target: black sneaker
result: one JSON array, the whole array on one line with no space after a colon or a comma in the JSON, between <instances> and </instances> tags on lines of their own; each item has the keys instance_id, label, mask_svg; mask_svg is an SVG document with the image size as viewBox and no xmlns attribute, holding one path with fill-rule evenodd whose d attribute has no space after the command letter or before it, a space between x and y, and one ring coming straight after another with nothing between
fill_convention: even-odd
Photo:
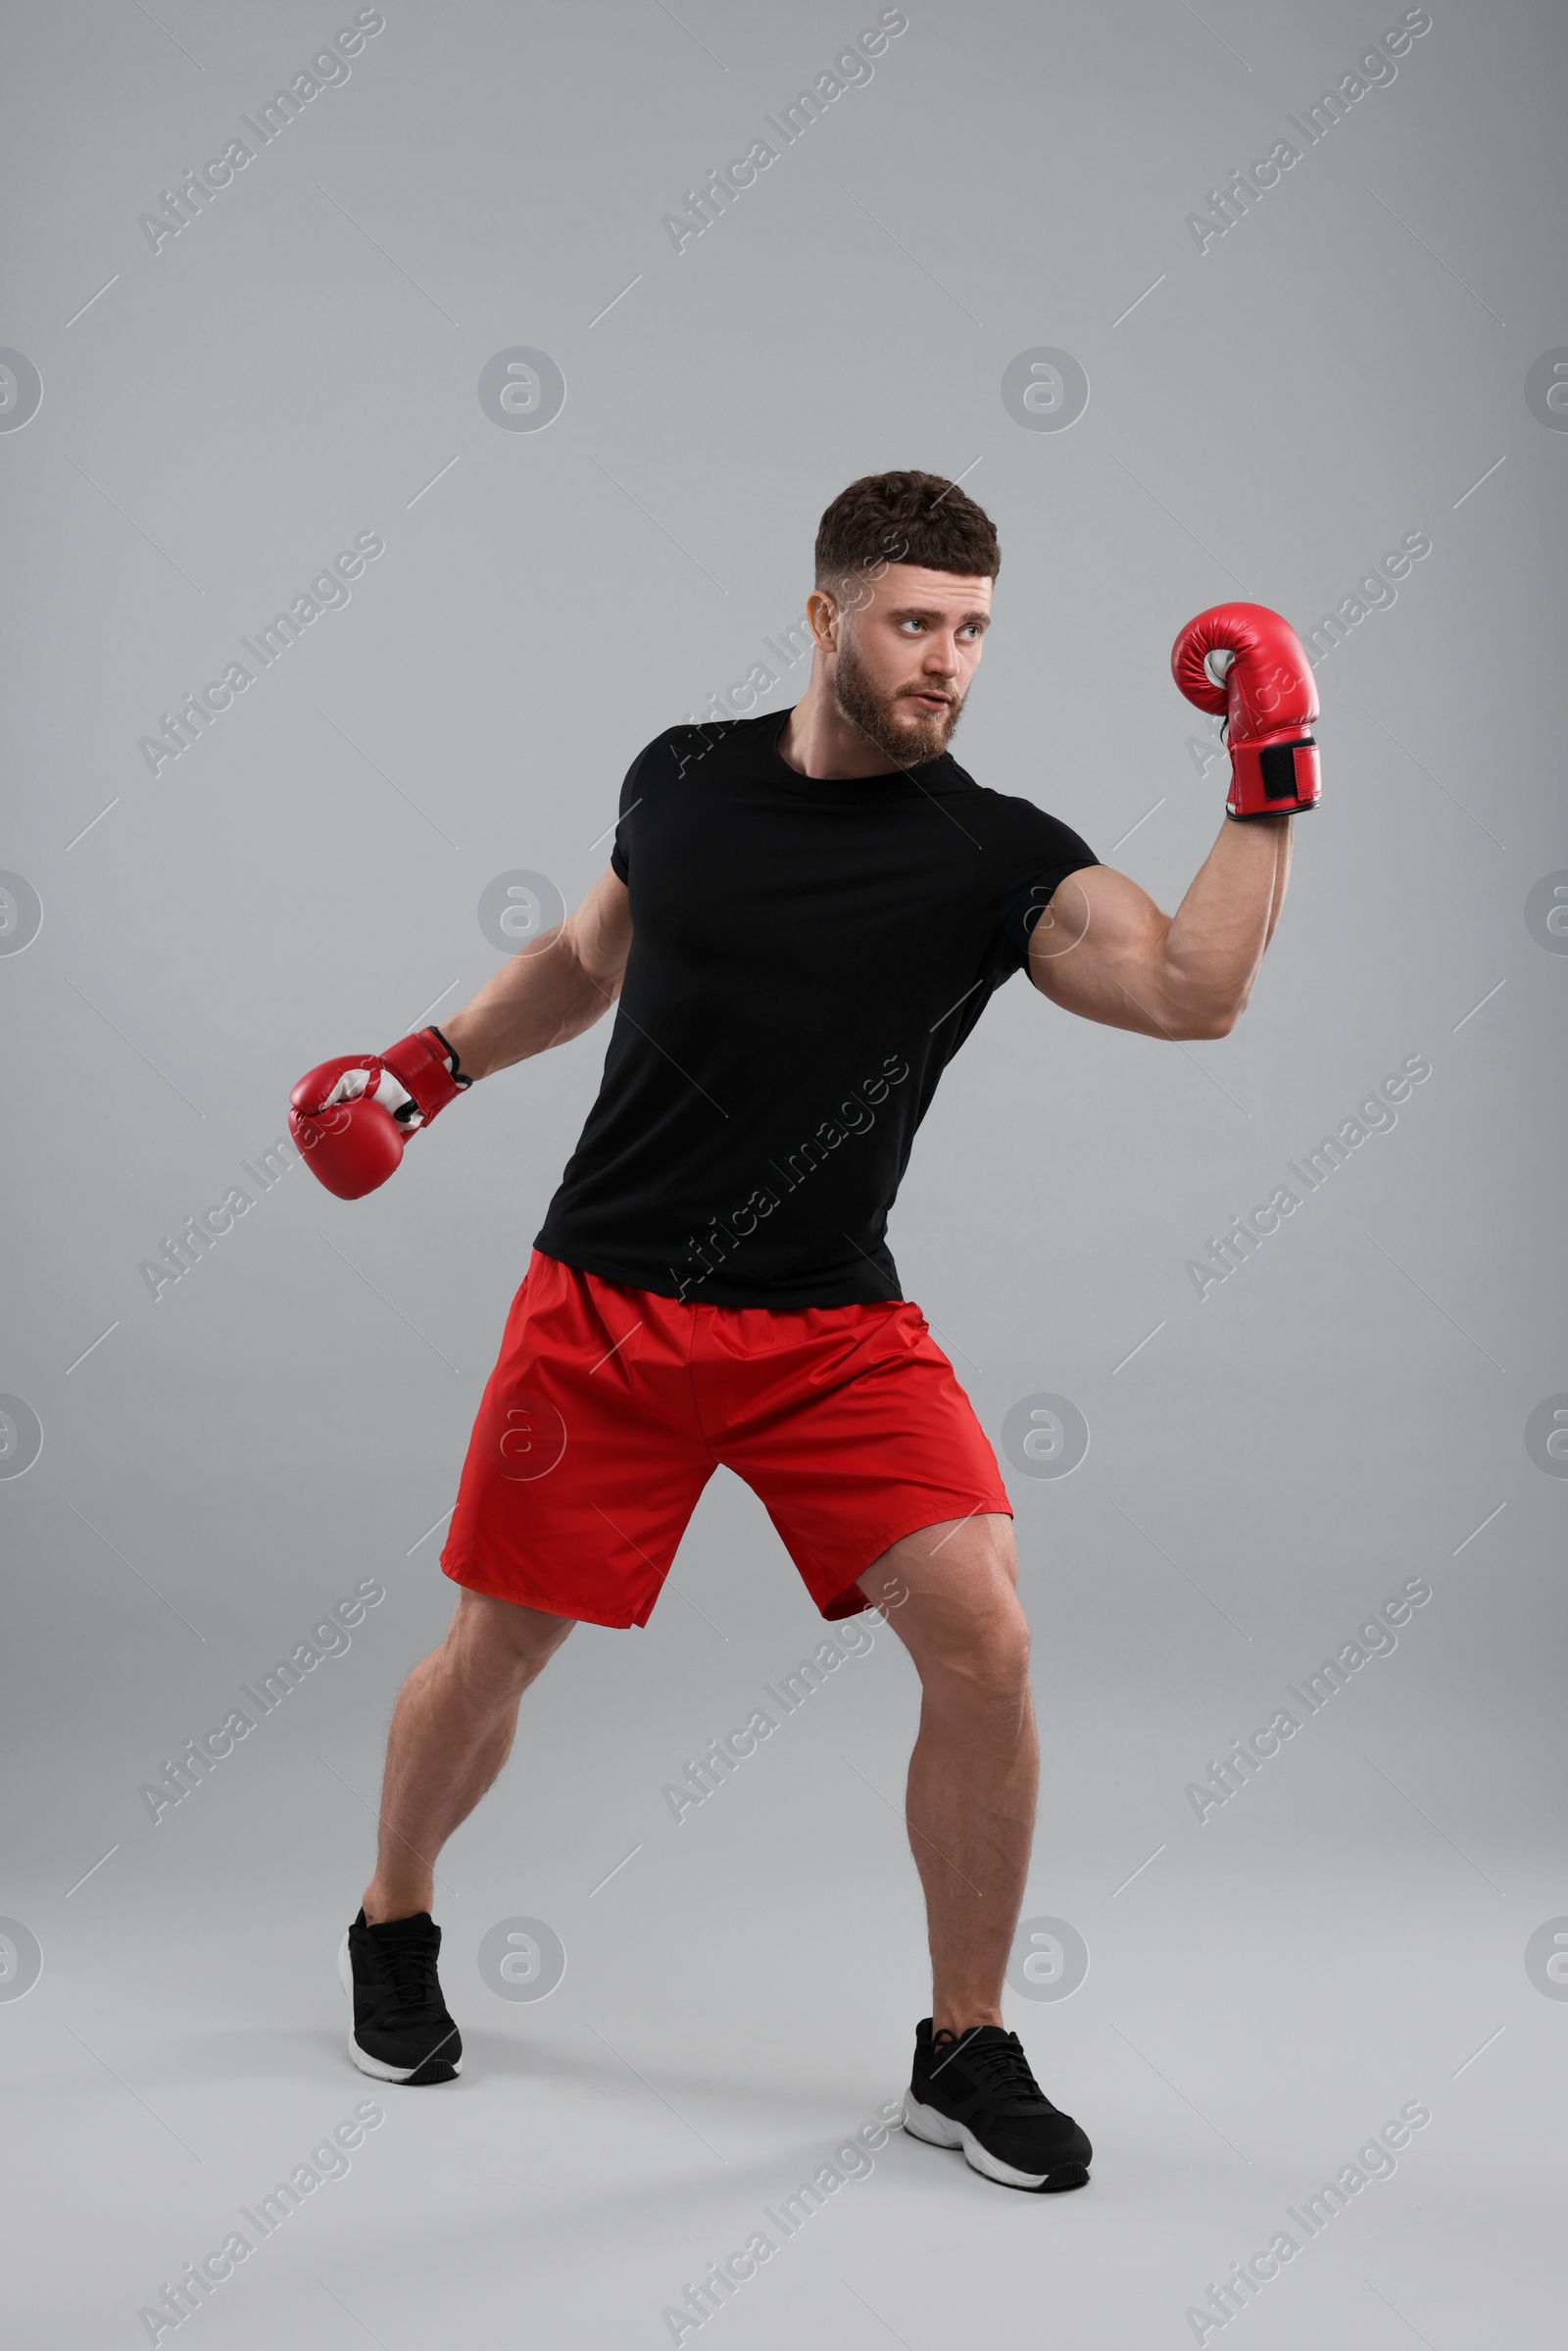
<instances>
[{"instance_id":1,"label":"black sneaker","mask_svg":"<svg viewBox=\"0 0 1568 2351\"><path fill-rule=\"evenodd\" d=\"M991 2179L1016 2188L1053 2193L1086 2184L1093 2151L1090 2140L1073 2119L1054 2108L1036 2083L1016 2033L996 2026L982 2026L956 2036L945 2029L934 2036L930 2018L918 2024L911 2083L905 2100L903 2126L906 2132L941 2147L961 2148L969 2165Z\"/></svg>"},{"instance_id":2,"label":"black sneaker","mask_svg":"<svg viewBox=\"0 0 1568 2351\"><path fill-rule=\"evenodd\" d=\"M373 1927L367 1924L363 1908L339 1946L339 1977L353 2009L354 2023L348 2049L358 2069L381 2081L424 2086L454 2080L462 2069L462 2045L459 2032L446 2007L436 1973L441 1932L427 1911Z\"/></svg>"}]
</instances>

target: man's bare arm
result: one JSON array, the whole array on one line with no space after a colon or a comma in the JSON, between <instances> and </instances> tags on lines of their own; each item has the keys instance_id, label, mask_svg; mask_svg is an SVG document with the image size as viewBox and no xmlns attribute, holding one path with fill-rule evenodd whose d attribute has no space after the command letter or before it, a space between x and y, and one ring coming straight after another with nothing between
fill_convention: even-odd
<instances>
[{"instance_id":1,"label":"man's bare arm","mask_svg":"<svg viewBox=\"0 0 1568 2351\"><path fill-rule=\"evenodd\" d=\"M1284 816L1223 822L1217 841L1173 916L1166 915L1138 884L1107 866L1087 868L1061 883L1031 933L1029 967L1034 986L1063 1008L1106 1024L1172 1040L1211 1039L1227 1034L1245 1008L1283 904L1292 854L1291 818Z\"/></svg>"},{"instance_id":2,"label":"man's bare arm","mask_svg":"<svg viewBox=\"0 0 1568 2351\"><path fill-rule=\"evenodd\" d=\"M570 915L507 962L460 1011L439 1024L466 1074L478 1079L583 1033L619 996L632 935L628 888L609 869Z\"/></svg>"}]
</instances>

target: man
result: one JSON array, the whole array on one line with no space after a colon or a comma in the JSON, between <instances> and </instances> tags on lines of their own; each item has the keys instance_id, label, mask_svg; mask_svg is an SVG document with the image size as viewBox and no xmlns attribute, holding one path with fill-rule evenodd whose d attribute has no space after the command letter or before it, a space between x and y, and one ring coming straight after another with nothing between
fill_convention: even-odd
<instances>
[{"instance_id":1,"label":"man","mask_svg":"<svg viewBox=\"0 0 1568 2351\"><path fill-rule=\"evenodd\" d=\"M457 2075L462 2045L437 1984L432 1864L504 1765L522 1693L578 1622L645 1624L704 1484L722 1461L757 1491L825 1619L881 1605L919 1671L923 1704L906 1788L908 1830L927 1903L933 2014L919 2025L904 2126L1007 2185L1054 2192L1087 2180L1090 2140L1040 2092L1000 2002L1029 1861L1038 1754L1009 1504L991 1446L916 1305L903 1300L884 1227L916 1130L942 1074L997 988L1021 968L1054 1004L1094 1020L1173 1041L1225 1035L1246 1004L1286 892L1292 810L1317 798L1311 669L1288 625L1257 606L1224 607L1189 625L1176 649L1178 683L1205 709L1228 710L1234 777L1226 823L1174 918L1033 803L980 788L947 753L982 654L1000 557L990 518L950 481L907 470L856 481L826 511L817 536L810 686L793 710L660 735L627 773L610 868L568 919L504 966L460 1013L380 1054L324 1063L295 1089L294 1132L323 1183L352 1199L387 1177L414 1132L474 1081L582 1033L618 1000L600 1094L545 1218L474 1427L442 1564L461 1589L447 1641L410 1674L390 1726L377 1866L341 1954L357 2064L381 2080L425 2084Z\"/></svg>"}]
</instances>

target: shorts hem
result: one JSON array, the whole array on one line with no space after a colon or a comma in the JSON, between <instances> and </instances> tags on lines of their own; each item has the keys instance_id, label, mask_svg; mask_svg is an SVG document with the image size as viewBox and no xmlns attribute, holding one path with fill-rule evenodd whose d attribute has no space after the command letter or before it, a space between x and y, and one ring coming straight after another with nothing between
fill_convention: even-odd
<instances>
[{"instance_id":1,"label":"shorts hem","mask_svg":"<svg viewBox=\"0 0 1568 2351\"><path fill-rule=\"evenodd\" d=\"M878 1539L868 1556L853 1578L824 1602L816 1600L819 1614L827 1621L834 1621L874 1608L876 1604L862 1596L859 1609L840 1609L837 1620L829 1614L857 1589L859 1577L890 1547L926 1526L941 1523L942 1513L932 1516L928 1505L910 1521L898 1523L894 1532ZM984 1498L972 1504L965 1516L995 1513L1012 1518L1014 1514L1005 1494L999 1488L1000 1505L995 1498ZM967 1501L972 1497L956 1495L947 1498Z\"/></svg>"},{"instance_id":2,"label":"shorts hem","mask_svg":"<svg viewBox=\"0 0 1568 2351\"><path fill-rule=\"evenodd\" d=\"M440 1570L449 1579L463 1588L510 1604L582 1623L591 1623L610 1629L640 1629L645 1626L659 1595L655 1593L639 1614L611 1614L585 1606L562 1607L558 1600L498 1588L495 1582L485 1580L480 1572L449 1566L443 1556Z\"/></svg>"}]
</instances>

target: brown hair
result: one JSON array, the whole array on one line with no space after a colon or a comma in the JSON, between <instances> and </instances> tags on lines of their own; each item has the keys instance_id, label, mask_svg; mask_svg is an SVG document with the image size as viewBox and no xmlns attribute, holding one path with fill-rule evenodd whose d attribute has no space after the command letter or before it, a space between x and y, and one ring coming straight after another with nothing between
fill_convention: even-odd
<instances>
[{"instance_id":1,"label":"brown hair","mask_svg":"<svg viewBox=\"0 0 1568 2351\"><path fill-rule=\"evenodd\" d=\"M947 478L918 470L900 470L858 478L840 493L822 514L815 544L816 586L834 591L835 584L868 572L877 577L889 563L903 562L956 574L995 577L1000 569L1000 549L995 526L982 509Z\"/></svg>"}]
</instances>

